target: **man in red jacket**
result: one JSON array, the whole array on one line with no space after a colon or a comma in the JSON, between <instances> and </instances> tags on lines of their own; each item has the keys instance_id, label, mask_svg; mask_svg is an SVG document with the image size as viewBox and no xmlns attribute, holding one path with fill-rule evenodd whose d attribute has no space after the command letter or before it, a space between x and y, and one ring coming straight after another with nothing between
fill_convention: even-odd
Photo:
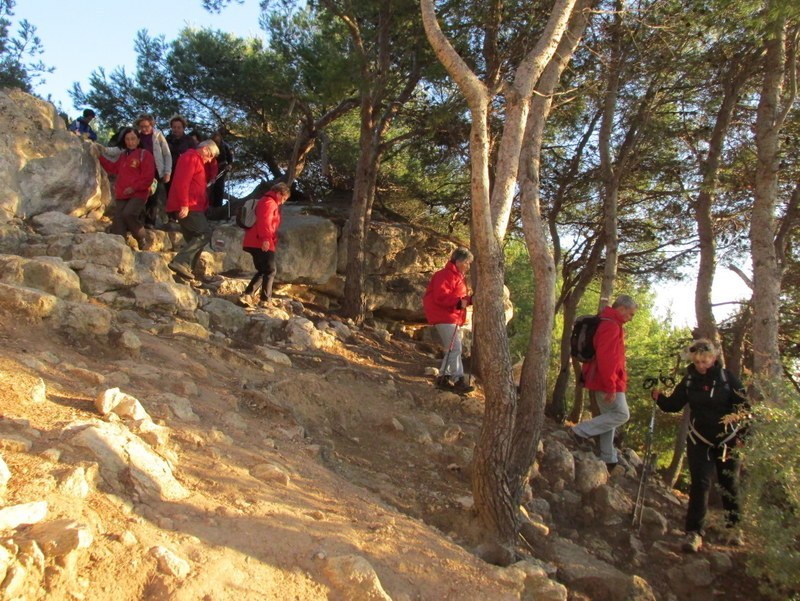
<instances>
[{"instance_id":1,"label":"man in red jacket","mask_svg":"<svg viewBox=\"0 0 800 601\"><path fill-rule=\"evenodd\" d=\"M423 298L423 306L426 318L430 324L434 325L445 348L445 353L440 370L440 375L436 380L436 387L464 394L475 389L465 383L461 356L462 344L459 328L466 320L466 308L472 304L472 298L468 293L465 278L474 256L466 248L457 248L444 268L434 274Z\"/></svg>"},{"instance_id":2,"label":"man in red jacket","mask_svg":"<svg viewBox=\"0 0 800 601\"><path fill-rule=\"evenodd\" d=\"M611 307L605 307L600 314L601 319L593 338L595 357L583 365L582 378L586 389L594 391L600 411L599 415L588 421L577 424L568 431L573 441L582 449L587 450L590 437L597 436L599 441L600 457L606 464L609 471L613 473L618 461L617 451L614 447L613 441L616 428L627 422L630 416L626 400L627 378L623 325L632 319L638 307L635 301L628 295L619 295Z\"/></svg>"},{"instance_id":3,"label":"man in red jacket","mask_svg":"<svg viewBox=\"0 0 800 601\"><path fill-rule=\"evenodd\" d=\"M185 243L169 264L169 268L176 273L188 279L193 279L193 269L200 254L210 239L211 230L205 214L208 205L206 173L205 165L213 160L218 154L218 148L212 140L206 140L198 145L197 149L190 149L180 155L172 177L166 208L166 213L176 213Z\"/></svg>"}]
</instances>

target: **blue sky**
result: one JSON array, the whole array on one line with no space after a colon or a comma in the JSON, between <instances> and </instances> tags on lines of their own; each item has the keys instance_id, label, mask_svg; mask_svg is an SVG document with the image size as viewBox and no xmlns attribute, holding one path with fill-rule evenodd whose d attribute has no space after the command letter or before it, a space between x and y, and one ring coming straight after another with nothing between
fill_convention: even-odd
<instances>
[{"instance_id":1,"label":"blue sky","mask_svg":"<svg viewBox=\"0 0 800 601\"><path fill-rule=\"evenodd\" d=\"M18 0L14 12L12 32L21 19L26 19L35 26L44 46L43 63L56 69L34 90L43 97L51 96L52 100L71 116L76 116L82 107L74 107L68 93L75 81L81 83L86 91L89 74L101 66L108 72L119 66L124 66L128 72L133 72L135 65L134 39L137 31L145 28L153 35L165 35L168 41L174 39L183 27L209 27L230 32L243 37L263 36L258 23L260 11L259 0L247 0L240 5L234 3L218 14L212 14L202 8L202 0L139 0L135 2L116 2L112 0Z\"/></svg>"}]
</instances>

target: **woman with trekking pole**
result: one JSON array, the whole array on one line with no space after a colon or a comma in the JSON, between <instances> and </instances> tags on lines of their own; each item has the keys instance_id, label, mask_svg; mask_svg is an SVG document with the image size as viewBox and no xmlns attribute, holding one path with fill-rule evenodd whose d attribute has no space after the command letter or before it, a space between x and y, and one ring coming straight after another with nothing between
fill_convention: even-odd
<instances>
[{"instance_id":1,"label":"woman with trekking pole","mask_svg":"<svg viewBox=\"0 0 800 601\"><path fill-rule=\"evenodd\" d=\"M472 297L468 293L465 277L473 259L471 252L465 248L456 248L445 267L434 274L423 298L423 305L427 321L435 327L445 349L445 353L440 369L440 373L435 382L437 388L464 394L475 389L465 381L462 359L462 344L460 327L466 321L466 309L472 302Z\"/></svg>"},{"instance_id":2,"label":"woman with trekking pole","mask_svg":"<svg viewBox=\"0 0 800 601\"><path fill-rule=\"evenodd\" d=\"M682 545L683 552L696 553L702 546L712 474L716 473L720 488L723 507L725 512L726 540L731 545L743 544L741 531L737 527L740 518L739 491L740 458L737 448L742 445L744 425L740 418L749 407L740 380L719 362L719 349L708 339L694 340L688 350L691 361L682 380L668 396L656 387L651 391L652 397L664 412L679 412L688 404L691 414L687 444L687 453L690 475L689 501L685 524L686 537Z\"/></svg>"}]
</instances>

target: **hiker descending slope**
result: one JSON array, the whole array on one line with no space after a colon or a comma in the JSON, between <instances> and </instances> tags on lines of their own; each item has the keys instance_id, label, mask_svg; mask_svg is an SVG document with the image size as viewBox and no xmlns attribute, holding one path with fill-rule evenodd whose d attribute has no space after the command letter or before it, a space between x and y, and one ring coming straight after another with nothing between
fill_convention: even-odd
<instances>
[{"instance_id":1,"label":"hiker descending slope","mask_svg":"<svg viewBox=\"0 0 800 601\"><path fill-rule=\"evenodd\" d=\"M436 328L445 350L445 354L436 383L436 387L460 393L471 392L474 388L465 382L462 358L462 344L460 326L466 321L466 309L472 302L472 298L468 293L465 277L474 258L470 251L464 248L456 248L445 267L434 274L423 298L423 306L427 321Z\"/></svg>"},{"instance_id":2,"label":"hiker descending slope","mask_svg":"<svg viewBox=\"0 0 800 601\"><path fill-rule=\"evenodd\" d=\"M261 285L259 302L263 306L268 305L271 299L273 283L277 270L275 253L278 239L277 233L281 220L280 207L291 196L291 188L285 183L277 183L257 202L254 210L255 220L253 224L246 229L243 241L243 249L252 256L256 273L246 288L239 300L242 305L253 307L256 303L253 294L257 286Z\"/></svg>"},{"instance_id":3,"label":"hiker descending slope","mask_svg":"<svg viewBox=\"0 0 800 601\"><path fill-rule=\"evenodd\" d=\"M606 306L600 314L600 321L593 338L595 357L583 365L582 377L585 388L595 393L600 414L588 421L579 423L568 431L570 436L579 448L587 449L589 443L588 438L598 436L601 459L605 462L609 471L613 474L618 462L617 451L614 446L614 436L616 428L627 422L630 416L626 398L627 376L623 325L631 320L636 313L637 305L629 295L619 295L610 308Z\"/></svg>"},{"instance_id":4,"label":"hiker descending slope","mask_svg":"<svg viewBox=\"0 0 800 601\"><path fill-rule=\"evenodd\" d=\"M691 412L691 418L687 441L687 454L691 481L685 527L687 537L682 546L685 552L697 552L701 547L710 487L715 469L722 492L721 496L728 532L726 538L730 544L741 545L743 541L737 526L739 518L738 478L740 469L740 461L734 449L741 444L742 427L736 415L747 406L741 381L718 362L719 351L709 339L697 339L688 349L692 363L688 366L686 375L670 395L666 396L657 389L652 390L652 396L662 410L669 412L680 412L688 402Z\"/></svg>"}]
</instances>

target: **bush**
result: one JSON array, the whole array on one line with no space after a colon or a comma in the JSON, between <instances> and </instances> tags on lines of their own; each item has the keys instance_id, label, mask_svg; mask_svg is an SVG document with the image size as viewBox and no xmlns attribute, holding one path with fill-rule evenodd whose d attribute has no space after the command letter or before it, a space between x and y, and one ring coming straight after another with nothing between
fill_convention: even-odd
<instances>
[{"instance_id":1,"label":"bush","mask_svg":"<svg viewBox=\"0 0 800 601\"><path fill-rule=\"evenodd\" d=\"M762 592L772 599L800 599L800 480L800 437L797 432L800 421L800 397L794 392L783 407L767 407L762 405L755 408L752 431L747 441L745 456L746 473L743 479L742 497L743 503L743 527L747 540L752 543L752 555L748 564L748 571L765 583Z\"/></svg>"}]
</instances>

